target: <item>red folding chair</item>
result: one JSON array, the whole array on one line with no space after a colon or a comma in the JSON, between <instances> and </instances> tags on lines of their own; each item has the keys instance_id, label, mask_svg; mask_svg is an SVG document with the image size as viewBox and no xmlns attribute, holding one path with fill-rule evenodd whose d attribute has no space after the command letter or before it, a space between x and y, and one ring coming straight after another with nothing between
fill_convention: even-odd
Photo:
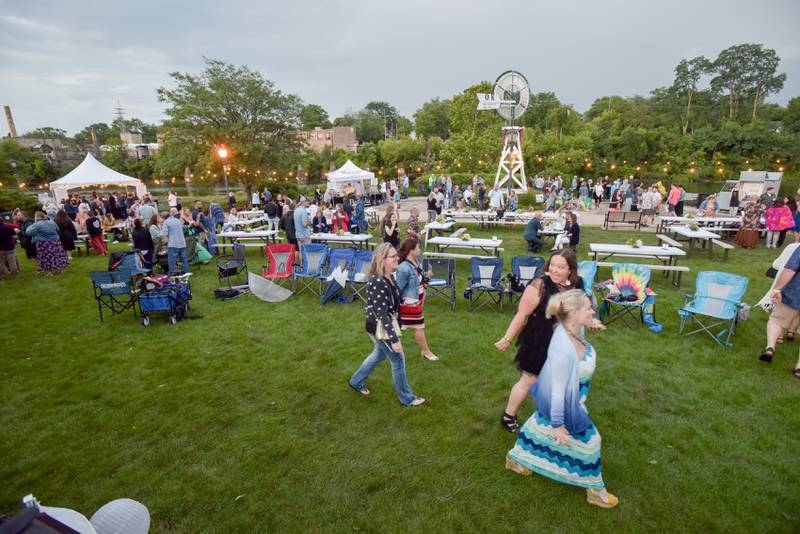
<instances>
[{"instance_id":1,"label":"red folding chair","mask_svg":"<svg viewBox=\"0 0 800 534\"><path fill-rule=\"evenodd\" d=\"M266 253L268 264L262 266L263 277L266 279L282 285L284 281L290 284L293 276L294 267L295 247L293 244L281 243L271 244L266 247Z\"/></svg>"}]
</instances>

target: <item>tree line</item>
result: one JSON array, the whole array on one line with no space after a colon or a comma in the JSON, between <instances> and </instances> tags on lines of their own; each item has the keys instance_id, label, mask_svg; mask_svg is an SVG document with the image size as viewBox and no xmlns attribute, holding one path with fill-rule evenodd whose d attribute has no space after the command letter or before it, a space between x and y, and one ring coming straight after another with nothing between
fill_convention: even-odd
<instances>
[{"instance_id":1,"label":"tree line","mask_svg":"<svg viewBox=\"0 0 800 534\"><path fill-rule=\"evenodd\" d=\"M316 178L350 158L384 176L393 176L401 166L413 176L432 173L493 175L500 154L502 119L492 111L476 111L476 94L490 92L493 84L483 80L448 98L434 98L424 103L411 117L403 117L392 104L376 100L332 120L321 105L303 102L297 95L284 93L258 71L208 58L201 74L171 73L171 86L157 88L158 100L166 106L166 120L158 126L130 118L128 126L142 132L146 142L153 141L158 130L164 138L157 156L139 161L127 156L119 140L119 123L89 125L69 140L63 130L44 127L24 135L33 137L56 136L85 149L90 146L92 128L99 143L111 146L103 155L104 162L116 169L145 179L189 175L197 182L214 183L222 178L221 162L213 148L224 144L230 151L229 176L249 188L275 180L296 181L300 172ZM747 168L787 172L795 176L800 152L800 98L792 98L786 107L765 100L782 89L786 79L776 52L759 44L738 44L721 51L715 59L700 57L683 59L674 68L673 85L653 89L648 96L601 96L582 114L550 92L535 92L519 123L525 127L523 149L527 174L594 176L601 175L684 180L728 178ZM327 148L320 153L307 149L297 131L352 125L359 143L357 154ZM0 144L0 183L8 180L9 168L2 164L5 153L12 152L7 140ZM31 183L47 179L47 173L31 164Z\"/></svg>"}]
</instances>

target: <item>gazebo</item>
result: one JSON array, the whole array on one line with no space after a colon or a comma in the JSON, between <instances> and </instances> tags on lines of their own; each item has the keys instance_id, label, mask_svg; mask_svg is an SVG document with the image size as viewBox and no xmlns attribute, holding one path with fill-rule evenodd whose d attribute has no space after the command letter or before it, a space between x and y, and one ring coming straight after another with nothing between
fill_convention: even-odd
<instances>
[{"instance_id":1,"label":"gazebo","mask_svg":"<svg viewBox=\"0 0 800 534\"><path fill-rule=\"evenodd\" d=\"M370 185L377 185L377 181L373 172L367 171L360 168L349 160L338 169L327 173L328 183L328 190L338 193L342 193L348 184L352 184L357 194L364 195L365 192L369 192Z\"/></svg>"},{"instance_id":2,"label":"gazebo","mask_svg":"<svg viewBox=\"0 0 800 534\"><path fill-rule=\"evenodd\" d=\"M95 159L91 153L87 153L83 162L65 176L55 181L49 183L49 187L57 204L68 195L69 190L81 187L96 187L100 186L116 188L135 187L137 196L141 199L147 192L146 187L141 180L122 174L107 167Z\"/></svg>"}]
</instances>

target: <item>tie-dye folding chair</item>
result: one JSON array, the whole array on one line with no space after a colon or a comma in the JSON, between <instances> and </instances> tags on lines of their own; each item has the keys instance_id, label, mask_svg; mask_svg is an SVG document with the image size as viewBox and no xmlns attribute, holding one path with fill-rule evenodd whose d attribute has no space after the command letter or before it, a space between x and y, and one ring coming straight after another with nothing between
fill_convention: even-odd
<instances>
[{"instance_id":1,"label":"tie-dye folding chair","mask_svg":"<svg viewBox=\"0 0 800 534\"><path fill-rule=\"evenodd\" d=\"M631 319L640 324L645 324L645 311L655 319L655 305L654 298L648 298L655 294L647 287L652 273L649 267L637 264L622 264L615 264L612 270L612 279L595 286L602 296L599 312L600 317L606 325L619 319L626 320ZM638 311L638 321L636 316Z\"/></svg>"},{"instance_id":2,"label":"tie-dye folding chair","mask_svg":"<svg viewBox=\"0 0 800 534\"><path fill-rule=\"evenodd\" d=\"M749 279L743 276L717 271L703 271L698 273L696 280L696 290L694 294L685 294L686 301L684 305L678 312L681 318L680 333L688 336L703 331L712 337L720 345L728 347L732 346L731 338L735 333L739 308L743 306L742 300L749 283ZM695 322L700 328L684 334L684 330L687 325ZM700 316L716 321L712 324L707 324L701 321ZM719 332L715 333L711 330L720 326L724 327Z\"/></svg>"}]
</instances>

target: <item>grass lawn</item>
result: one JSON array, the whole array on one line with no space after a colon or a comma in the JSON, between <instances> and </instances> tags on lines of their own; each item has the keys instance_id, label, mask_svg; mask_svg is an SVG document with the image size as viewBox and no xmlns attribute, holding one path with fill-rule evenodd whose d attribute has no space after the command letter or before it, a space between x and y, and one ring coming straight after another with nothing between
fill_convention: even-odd
<instances>
[{"instance_id":1,"label":"grass lawn","mask_svg":"<svg viewBox=\"0 0 800 534\"><path fill-rule=\"evenodd\" d=\"M677 309L699 270L718 269L750 276L746 302L754 305L772 283L764 274L777 251L735 249L726 263L699 255L682 262L693 270L679 292L656 272L650 286L658 293L657 318L665 327L660 335L615 323L604 333L590 336L598 351L598 364L587 405L603 437L604 479L622 504L610 512L586 504L584 491L538 476L522 477L504 469L504 456L516 439L497 424L511 386L518 377L510 352L495 351L493 344L503 333L514 311L470 313L462 297L455 312L439 300L426 305L428 339L441 362L423 361L412 336L405 336L408 376L415 393L430 400L425 407L410 409L398 405L387 362L377 369L369 383L373 396L362 399L345 382L372 346L363 329L363 308L358 304L322 306L309 292L275 305L247 296L226 303L213 300L217 280L213 264L195 269L191 319L171 325L160 315L145 329L128 313L100 322L87 273L105 269L106 258L77 258L62 276L43 277L22 257L24 273L17 280L0 282L2 341L0 436L0 511L13 514L22 495L33 492L44 504L74 508L88 515L110 499L126 496L143 502L152 513L152 532L378 531L382 532L793 531L800 529L800 469L796 460L800 431L800 382L790 375L800 344L780 345L772 366L756 360L764 341L767 314L754 308L750 320L741 324L732 349L723 349L706 336L679 337ZM585 260L589 242L622 242L635 235L654 245L654 234L583 228L581 258ZM472 236L495 234L505 239L506 261L525 250L521 229L473 230ZM457 279L464 286L469 263L459 261ZM255 252L248 257L252 271L262 262ZM520 415L523 421L534 409L527 401ZM600 269L598 280L610 277L609 269Z\"/></svg>"}]
</instances>

